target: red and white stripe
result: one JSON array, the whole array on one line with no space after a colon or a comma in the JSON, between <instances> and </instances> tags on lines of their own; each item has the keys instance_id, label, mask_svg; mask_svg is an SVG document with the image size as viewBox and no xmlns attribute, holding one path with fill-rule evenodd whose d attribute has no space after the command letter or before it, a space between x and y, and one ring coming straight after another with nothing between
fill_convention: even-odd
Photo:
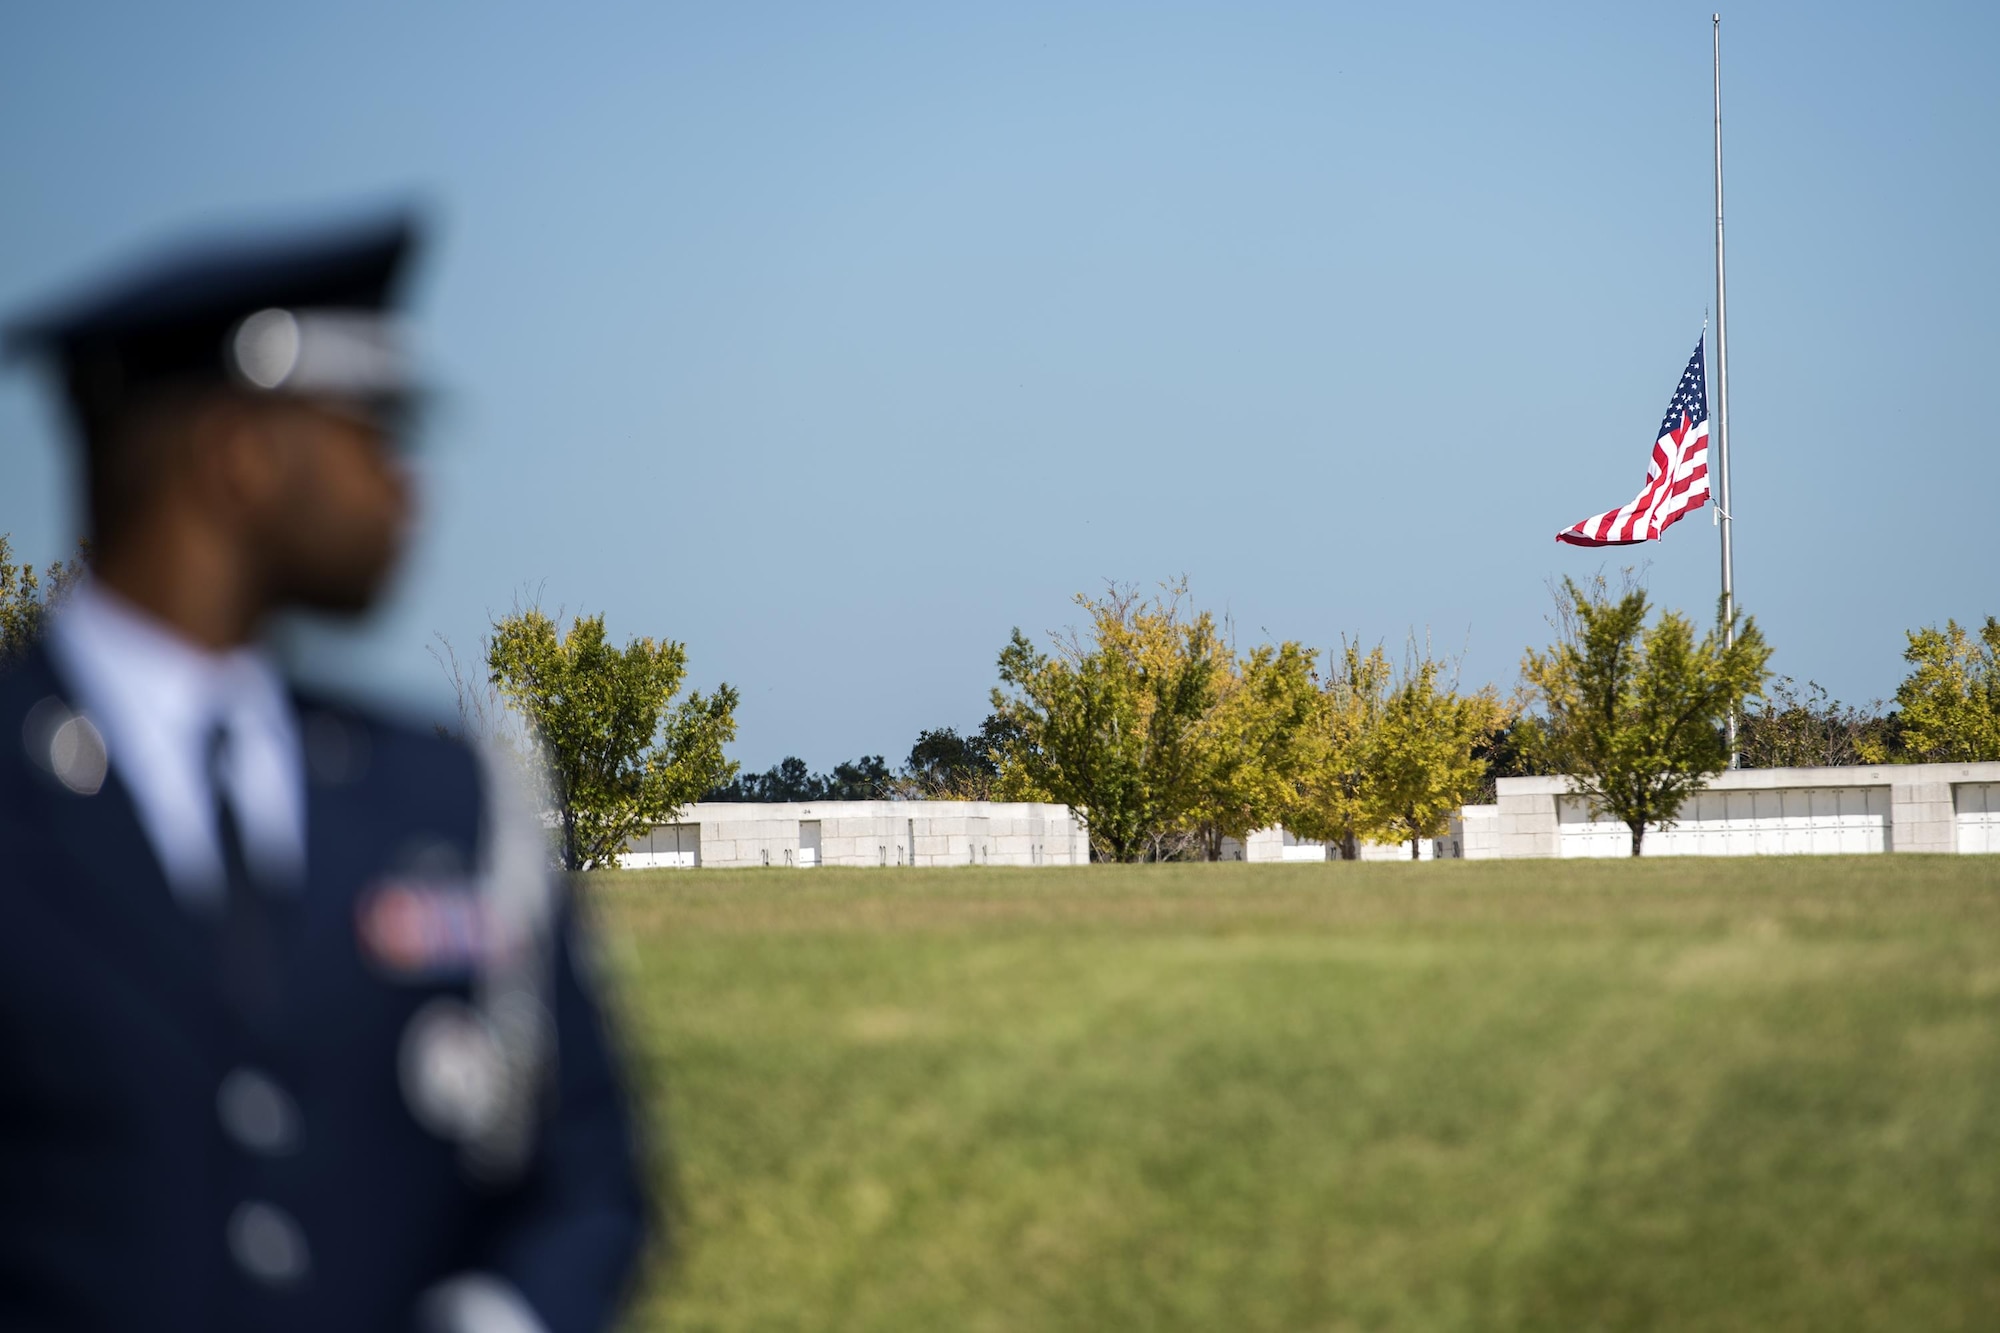
<instances>
[{"instance_id":1,"label":"red and white stripe","mask_svg":"<svg viewBox=\"0 0 2000 1333\"><path fill-rule=\"evenodd\" d=\"M1684 412L1679 427L1660 437L1654 445L1645 486L1636 498L1622 508L1588 518L1557 534L1557 541L1585 547L1631 544L1659 539L1665 530L1687 513L1703 506L1709 498L1708 467L1709 426L1706 419L1694 424Z\"/></svg>"}]
</instances>

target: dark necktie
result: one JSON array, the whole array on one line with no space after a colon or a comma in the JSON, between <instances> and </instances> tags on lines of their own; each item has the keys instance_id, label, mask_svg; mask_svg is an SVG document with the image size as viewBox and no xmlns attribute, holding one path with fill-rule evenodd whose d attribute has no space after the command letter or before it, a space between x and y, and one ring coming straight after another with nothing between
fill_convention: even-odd
<instances>
[{"instance_id":1,"label":"dark necktie","mask_svg":"<svg viewBox=\"0 0 2000 1333\"><path fill-rule=\"evenodd\" d=\"M207 772L214 809L214 822L224 875L224 906L220 943L221 979L225 997L233 1014L256 1036L268 1039L276 1033L281 1017L282 987L275 904L253 870L246 855L240 820L226 778L232 740L226 723L218 722L210 731L207 744Z\"/></svg>"}]
</instances>

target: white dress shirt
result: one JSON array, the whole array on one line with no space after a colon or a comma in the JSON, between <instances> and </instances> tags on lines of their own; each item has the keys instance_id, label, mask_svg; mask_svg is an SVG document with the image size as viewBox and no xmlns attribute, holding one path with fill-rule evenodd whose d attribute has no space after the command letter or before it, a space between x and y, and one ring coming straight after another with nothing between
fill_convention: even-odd
<instances>
[{"instance_id":1,"label":"white dress shirt","mask_svg":"<svg viewBox=\"0 0 2000 1333\"><path fill-rule=\"evenodd\" d=\"M305 775L298 719L281 676L262 651L248 647L217 654L197 647L101 586L86 580L53 619L49 635L50 654L76 705L102 735L110 769L129 791L145 833L174 892L187 904L219 904L225 878L207 751L218 723L227 734L220 774L241 831L246 862L268 882L295 886L302 882L305 859Z\"/></svg>"}]
</instances>

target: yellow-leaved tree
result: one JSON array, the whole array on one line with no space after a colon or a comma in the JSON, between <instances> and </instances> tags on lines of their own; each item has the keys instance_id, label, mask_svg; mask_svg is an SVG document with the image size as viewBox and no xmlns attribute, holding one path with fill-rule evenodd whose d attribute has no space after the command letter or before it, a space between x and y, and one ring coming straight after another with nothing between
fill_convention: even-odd
<instances>
[{"instance_id":1,"label":"yellow-leaved tree","mask_svg":"<svg viewBox=\"0 0 2000 1333\"><path fill-rule=\"evenodd\" d=\"M1017 627L999 659L1000 684L991 701L1011 737L1001 760L998 789L1002 799L1037 799L1067 802L1083 819L1096 857L1114 861L1160 860L1180 855L1195 836L1197 795L1208 745L1206 729L1221 692L1228 652L1209 613L1191 613L1182 581L1147 599L1132 587L1110 587L1102 599L1075 598L1089 616L1088 630L1055 636L1053 653L1038 650Z\"/></svg>"},{"instance_id":2,"label":"yellow-leaved tree","mask_svg":"<svg viewBox=\"0 0 2000 1333\"><path fill-rule=\"evenodd\" d=\"M1087 629L1055 636L1053 652L1038 651L1018 629L999 659L1001 687L995 690L988 730L1000 739L998 791L1004 799L1047 799L1070 804L1084 821L1097 858L1118 861L1218 857L1224 838L1241 838L1278 820L1291 801L1308 755L1308 724L1316 707L1309 652L1298 643L1259 646L1240 657L1220 632L1212 615L1191 609L1184 580L1145 598L1131 586L1112 586L1102 598L1077 597L1090 618Z\"/></svg>"},{"instance_id":3,"label":"yellow-leaved tree","mask_svg":"<svg viewBox=\"0 0 2000 1333\"><path fill-rule=\"evenodd\" d=\"M1970 762L2000 760L2000 620L1988 615L1976 638L1952 619L1942 631L1932 626L1909 632L1905 658L1914 668L1897 689L1904 755L1908 762Z\"/></svg>"},{"instance_id":4,"label":"yellow-leaved tree","mask_svg":"<svg viewBox=\"0 0 2000 1333\"><path fill-rule=\"evenodd\" d=\"M1295 799L1315 752L1312 724L1319 704L1310 653L1302 644L1261 645L1243 657L1227 656L1216 702L1203 729L1204 747L1196 790L1198 830L1206 859L1219 860L1224 838L1243 840L1253 831L1279 823Z\"/></svg>"},{"instance_id":5,"label":"yellow-leaved tree","mask_svg":"<svg viewBox=\"0 0 2000 1333\"><path fill-rule=\"evenodd\" d=\"M1454 663L1432 657L1427 647L1420 656L1413 649L1404 671L1390 691L1377 720L1373 742L1368 748L1366 792L1382 830L1399 842L1409 842L1411 859L1418 859L1422 840L1447 834L1450 817L1476 793L1486 772L1486 762L1474 753L1507 722L1507 711L1491 685L1466 695L1456 690Z\"/></svg>"},{"instance_id":6,"label":"yellow-leaved tree","mask_svg":"<svg viewBox=\"0 0 2000 1333\"><path fill-rule=\"evenodd\" d=\"M1338 653L1329 653L1329 674L1316 692L1305 736L1305 753L1300 780L1282 818L1286 827L1300 837L1337 846L1343 859L1357 859L1361 843L1384 833L1384 817L1373 797L1371 774L1379 721L1386 707L1392 672L1384 650L1379 644L1364 654L1357 643L1344 643Z\"/></svg>"}]
</instances>

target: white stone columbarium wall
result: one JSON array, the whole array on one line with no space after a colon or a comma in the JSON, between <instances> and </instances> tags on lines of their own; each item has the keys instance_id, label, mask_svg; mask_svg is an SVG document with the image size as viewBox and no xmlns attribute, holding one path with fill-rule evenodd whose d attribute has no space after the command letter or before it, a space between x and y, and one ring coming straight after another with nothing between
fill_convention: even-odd
<instances>
[{"instance_id":1,"label":"white stone columbarium wall","mask_svg":"<svg viewBox=\"0 0 2000 1333\"><path fill-rule=\"evenodd\" d=\"M1863 854L1893 852L2000 852L2000 763L1737 770L1718 775L1688 801L1672 826L1646 831L1645 855ZM1468 827L1467 856L1552 857L1628 856L1632 843L1625 826L1597 815L1584 800L1571 795L1565 777L1499 779L1494 852L1475 851Z\"/></svg>"},{"instance_id":2,"label":"white stone columbarium wall","mask_svg":"<svg viewBox=\"0 0 2000 1333\"><path fill-rule=\"evenodd\" d=\"M700 803L688 808L676 823L657 827L633 839L620 861L623 868L699 868L854 866L1082 865L1089 860L1084 832L1068 807L1061 804L883 800L794 803Z\"/></svg>"},{"instance_id":3,"label":"white stone columbarium wall","mask_svg":"<svg viewBox=\"0 0 2000 1333\"><path fill-rule=\"evenodd\" d=\"M2000 853L2000 763L1746 770L1722 773L1687 802L1674 826L1648 830L1644 852L1650 856L1701 855L1865 854L1891 852ZM1069 807L1057 804L935 801L864 801L779 804L703 803L632 841L620 864L627 867L1082 865L1090 860L1085 832ZM1463 807L1446 836L1421 843L1421 859L1627 856L1631 841L1625 826L1596 816L1561 777L1499 779L1497 803ZM1274 827L1224 842L1223 859L1265 863L1330 860L1325 846ZM1406 844L1363 846L1364 860L1408 860Z\"/></svg>"}]
</instances>

